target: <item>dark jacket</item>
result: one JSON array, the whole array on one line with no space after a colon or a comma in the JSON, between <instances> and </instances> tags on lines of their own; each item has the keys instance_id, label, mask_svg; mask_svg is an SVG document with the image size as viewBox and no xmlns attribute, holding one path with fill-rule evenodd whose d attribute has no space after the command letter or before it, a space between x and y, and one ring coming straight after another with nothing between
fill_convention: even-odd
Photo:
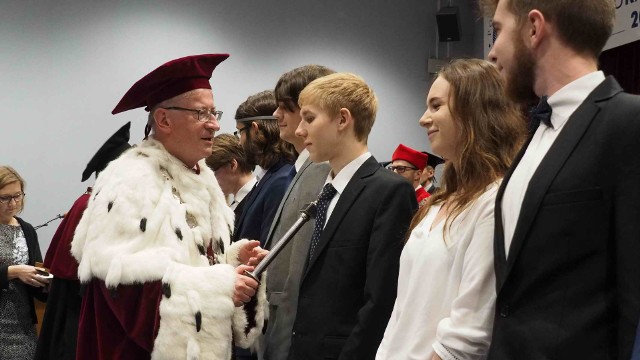
<instances>
[{"instance_id":1,"label":"dark jacket","mask_svg":"<svg viewBox=\"0 0 640 360\"><path fill-rule=\"evenodd\" d=\"M307 265L301 280L298 304L289 359L296 360L334 359L349 360L373 359L382 338L396 298L399 261L404 237L417 206L415 192L411 184L398 175L382 168L374 158L370 157L355 173L340 196L333 211L327 221L317 247Z\"/></svg>"},{"instance_id":2,"label":"dark jacket","mask_svg":"<svg viewBox=\"0 0 640 360\"><path fill-rule=\"evenodd\" d=\"M25 237L29 254L29 260L28 264L33 266L37 262L42 262L42 257L38 240L37 234L33 226L16 216L16 219L21 227ZM46 301L48 295L42 291L42 288L38 288L27 285L20 282L22 284L27 287L28 292L32 299L30 302L30 310L33 324L37 323L37 319L35 311L35 307L33 301L33 297L41 301ZM8 265L0 264L0 289L5 289L9 286L8 273Z\"/></svg>"},{"instance_id":3,"label":"dark jacket","mask_svg":"<svg viewBox=\"0 0 640 360\"><path fill-rule=\"evenodd\" d=\"M493 335L489 359L630 359L640 312L640 186L640 97L625 94L615 80L609 77L590 94L571 116L529 181L507 258L505 249L502 221L502 197L511 175L522 157L523 149L506 175L497 195L495 211L495 263L497 296Z\"/></svg>"}]
</instances>

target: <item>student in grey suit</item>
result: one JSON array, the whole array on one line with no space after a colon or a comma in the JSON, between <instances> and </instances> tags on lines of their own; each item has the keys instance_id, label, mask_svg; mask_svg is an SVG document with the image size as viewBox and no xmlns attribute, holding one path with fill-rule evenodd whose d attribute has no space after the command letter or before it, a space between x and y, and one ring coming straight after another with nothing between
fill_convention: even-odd
<instances>
[{"instance_id":1,"label":"student in grey suit","mask_svg":"<svg viewBox=\"0 0 640 360\"><path fill-rule=\"evenodd\" d=\"M497 292L496 309L489 359L630 359L640 312L640 188L640 97L624 93L616 81L598 70L598 57L613 29L615 15L614 0L486 0L498 35L489 56L503 74L510 97L520 101L527 100L533 95L542 98L532 116L532 134L504 178L496 198L494 248Z\"/></svg>"},{"instance_id":2,"label":"student in grey suit","mask_svg":"<svg viewBox=\"0 0 640 360\"><path fill-rule=\"evenodd\" d=\"M278 208L267 237L265 248L270 249L284 234L299 217L299 210L308 203L316 199L330 170L328 163L315 164L310 161L308 152L304 147L303 138L296 136L295 132L301 120L298 104L298 95L306 85L317 78L333 73L334 71L323 66L315 65L307 65L292 70L282 75L275 88L275 95L279 106L273 115L278 119L281 139L293 145L299 154L294 166L295 174ZM305 262L314 225L313 219L301 228L297 234L272 263L269 268L267 280L267 293L270 309L270 315L263 346L265 360L287 360L291 339L291 335L297 304L299 284Z\"/></svg>"}]
</instances>

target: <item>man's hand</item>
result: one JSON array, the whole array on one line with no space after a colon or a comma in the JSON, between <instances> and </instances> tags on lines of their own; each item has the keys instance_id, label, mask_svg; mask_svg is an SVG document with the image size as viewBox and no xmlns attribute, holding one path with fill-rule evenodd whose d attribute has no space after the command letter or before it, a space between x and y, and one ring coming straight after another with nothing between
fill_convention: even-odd
<instances>
[{"instance_id":1,"label":"man's hand","mask_svg":"<svg viewBox=\"0 0 640 360\"><path fill-rule=\"evenodd\" d=\"M233 299L235 307L239 307L250 301L255 294L257 288L259 284L253 279L245 275L244 276L244 271L252 271L255 269L251 266L241 265L236 268L236 279Z\"/></svg>"},{"instance_id":2,"label":"man's hand","mask_svg":"<svg viewBox=\"0 0 640 360\"><path fill-rule=\"evenodd\" d=\"M257 247L255 248L254 249L254 253L252 257L248 261L247 265L252 266L257 266L262 260L269 252L268 250L262 249L261 247Z\"/></svg>"},{"instance_id":3,"label":"man's hand","mask_svg":"<svg viewBox=\"0 0 640 360\"><path fill-rule=\"evenodd\" d=\"M268 250L263 249L259 246L260 242L256 240L249 240L246 244L242 246L238 254L238 259L240 263L251 266L255 266L268 254Z\"/></svg>"}]
</instances>

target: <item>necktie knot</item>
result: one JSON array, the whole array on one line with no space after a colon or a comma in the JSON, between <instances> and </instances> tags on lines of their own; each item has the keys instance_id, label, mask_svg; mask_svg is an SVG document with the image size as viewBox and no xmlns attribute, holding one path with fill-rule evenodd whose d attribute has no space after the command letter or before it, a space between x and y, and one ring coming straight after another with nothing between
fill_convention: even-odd
<instances>
[{"instance_id":1,"label":"necktie knot","mask_svg":"<svg viewBox=\"0 0 640 360\"><path fill-rule=\"evenodd\" d=\"M319 196L319 200L329 200L333 198L337 192L335 188L331 183L327 183L323 188L322 192Z\"/></svg>"},{"instance_id":2,"label":"necktie knot","mask_svg":"<svg viewBox=\"0 0 640 360\"><path fill-rule=\"evenodd\" d=\"M548 127L553 129L553 125L551 122L552 109L547 101L548 97L546 96L542 96L537 106L533 109L531 113L531 117L532 123L536 124L544 123Z\"/></svg>"}]
</instances>

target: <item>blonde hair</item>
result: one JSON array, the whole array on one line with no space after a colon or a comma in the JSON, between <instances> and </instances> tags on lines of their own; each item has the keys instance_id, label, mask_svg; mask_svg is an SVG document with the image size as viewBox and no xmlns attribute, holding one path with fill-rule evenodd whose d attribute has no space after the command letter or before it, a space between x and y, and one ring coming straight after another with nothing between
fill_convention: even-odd
<instances>
[{"instance_id":1,"label":"blonde hair","mask_svg":"<svg viewBox=\"0 0 640 360\"><path fill-rule=\"evenodd\" d=\"M362 78L354 74L348 73L336 73L321 77L313 81L303 89L299 96L298 105L301 107L306 104L313 104L317 105L332 116L338 115L340 111L343 107L349 110L354 119L354 131L357 139L366 142L375 120L378 104L377 98L374 92L365 82Z\"/></svg>"},{"instance_id":2,"label":"blonde hair","mask_svg":"<svg viewBox=\"0 0 640 360\"><path fill-rule=\"evenodd\" d=\"M0 189L1 189L10 184L17 182L20 184L21 190L24 194L25 185L25 181L19 174L16 170L9 166L0 166ZM19 212L22 212L24 205L24 199L20 204L20 208Z\"/></svg>"},{"instance_id":3,"label":"blonde hair","mask_svg":"<svg viewBox=\"0 0 640 360\"><path fill-rule=\"evenodd\" d=\"M484 192L486 188L504 175L523 142L526 131L525 123L517 107L506 95L504 89L504 82L499 72L493 64L487 61L478 59L458 59L451 62L440 70L438 75L450 84L449 106L453 121L457 123L460 132L458 148L462 150L458 159L452 159L446 162L442 178L442 188L428 199L427 203L416 214L411 223L409 231L413 230L426 215L431 206L452 200L451 211L446 217L445 230L450 227L453 220Z\"/></svg>"}]
</instances>

